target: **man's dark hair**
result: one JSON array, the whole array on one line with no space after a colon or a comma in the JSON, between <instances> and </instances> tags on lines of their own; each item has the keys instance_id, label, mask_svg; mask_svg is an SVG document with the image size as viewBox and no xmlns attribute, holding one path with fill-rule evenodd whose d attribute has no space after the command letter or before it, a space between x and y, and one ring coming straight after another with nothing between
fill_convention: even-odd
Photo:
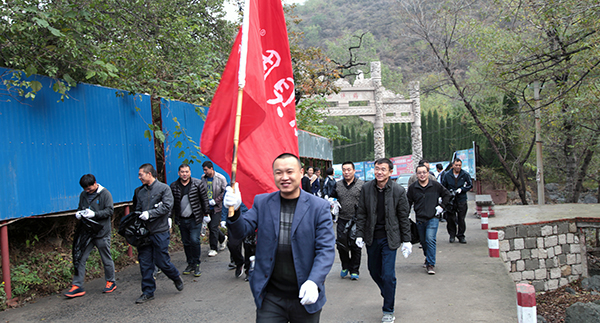
<instances>
[{"instance_id":1,"label":"man's dark hair","mask_svg":"<svg viewBox=\"0 0 600 323\"><path fill-rule=\"evenodd\" d=\"M314 172L314 167L313 166L309 166L306 168L306 172L307 171L312 168Z\"/></svg>"},{"instance_id":2,"label":"man's dark hair","mask_svg":"<svg viewBox=\"0 0 600 323\"><path fill-rule=\"evenodd\" d=\"M351 161L347 161L343 163L342 164L342 169L343 167L343 166L349 164L351 165L353 170L355 169L355 166L353 162Z\"/></svg>"},{"instance_id":3,"label":"man's dark hair","mask_svg":"<svg viewBox=\"0 0 600 323\"><path fill-rule=\"evenodd\" d=\"M459 158L455 158L452 164L457 163L455 162L460 162L462 165L462 160Z\"/></svg>"},{"instance_id":4,"label":"man's dark hair","mask_svg":"<svg viewBox=\"0 0 600 323\"><path fill-rule=\"evenodd\" d=\"M332 175L334 174L334 170L331 166L330 168L327 168L326 173L328 175Z\"/></svg>"},{"instance_id":5,"label":"man's dark hair","mask_svg":"<svg viewBox=\"0 0 600 323\"><path fill-rule=\"evenodd\" d=\"M191 167L187 164L184 163L180 165L178 169L179 171L183 168L189 168Z\"/></svg>"},{"instance_id":6,"label":"man's dark hair","mask_svg":"<svg viewBox=\"0 0 600 323\"><path fill-rule=\"evenodd\" d=\"M92 174L84 174L80 179L79 183L82 188L85 189L90 186L96 183L96 179L94 175Z\"/></svg>"},{"instance_id":7,"label":"man's dark hair","mask_svg":"<svg viewBox=\"0 0 600 323\"><path fill-rule=\"evenodd\" d=\"M138 168L142 170L146 173L150 173L154 178L157 178L157 173L155 169L152 164L148 163L145 163Z\"/></svg>"},{"instance_id":8,"label":"man's dark hair","mask_svg":"<svg viewBox=\"0 0 600 323\"><path fill-rule=\"evenodd\" d=\"M429 164L429 161L424 159L421 159L418 164L419 165L424 165L425 163Z\"/></svg>"},{"instance_id":9,"label":"man's dark hair","mask_svg":"<svg viewBox=\"0 0 600 323\"><path fill-rule=\"evenodd\" d=\"M390 172L392 169L393 171L393 164L391 160L387 158L381 158L377 160L376 160L374 164L374 165L383 164L387 164L389 167Z\"/></svg>"},{"instance_id":10,"label":"man's dark hair","mask_svg":"<svg viewBox=\"0 0 600 323\"><path fill-rule=\"evenodd\" d=\"M205 167L211 169L215 168L214 167L213 163L210 161L205 161L205 163L204 161L202 165L203 169Z\"/></svg>"},{"instance_id":11,"label":"man's dark hair","mask_svg":"<svg viewBox=\"0 0 600 323\"><path fill-rule=\"evenodd\" d=\"M436 168L438 171L442 171L443 169L443 165L441 163L437 163L439 164L436 164Z\"/></svg>"},{"instance_id":12,"label":"man's dark hair","mask_svg":"<svg viewBox=\"0 0 600 323\"><path fill-rule=\"evenodd\" d=\"M292 158L296 159L300 168L302 168L302 164L300 160L296 155L289 153L283 153L281 154L275 158L272 164L272 168L274 165L275 161L279 159Z\"/></svg>"}]
</instances>

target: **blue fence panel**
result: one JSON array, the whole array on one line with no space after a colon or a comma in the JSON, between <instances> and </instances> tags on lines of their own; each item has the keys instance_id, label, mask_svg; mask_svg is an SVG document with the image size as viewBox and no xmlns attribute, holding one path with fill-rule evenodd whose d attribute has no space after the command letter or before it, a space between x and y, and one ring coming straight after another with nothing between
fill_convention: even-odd
<instances>
[{"instance_id":1,"label":"blue fence panel","mask_svg":"<svg viewBox=\"0 0 600 323\"><path fill-rule=\"evenodd\" d=\"M204 121L201 115L196 112L196 107L192 104L186 102L162 100L162 123L163 131L166 136L165 149L166 177L169 184L178 179L178 168L186 159L190 160L190 154L196 151L194 144L188 141L186 136L189 136L199 147L201 134L204 126ZM206 156L200 155L201 163L196 162L190 163L190 168L192 173L192 177L199 178L203 175L202 162L209 160ZM219 166L215 164L214 169L225 176L228 182L230 182L230 176L222 170ZM184 130L179 138L174 138L174 132ZM203 115L208 115L208 107L201 107ZM177 140L182 142L182 147L177 149L176 145ZM185 151L185 156L181 158L178 157L181 151ZM177 130L177 124L174 120L175 117L182 130Z\"/></svg>"},{"instance_id":2,"label":"blue fence panel","mask_svg":"<svg viewBox=\"0 0 600 323\"><path fill-rule=\"evenodd\" d=\"M77 207L80 192L79 179L83 174L90 173L95 174L97 181L112 193L115 203L130 201L134 190L140 183L137 177L138 167L147 162L154 164L153 142L145 138L143 134L151 120L149 96L143 95L117 97L115 89L84 84L80 84L69 91L70 98L60 101L60 96L51 89L52 79L33 75L29 80L38 80L43 86L33 101L15 95L11 97L4 86L0 84L0 92L5 94L0 99L0 183L0 194L3 198L0 208L0 220L72 210ZM0 69L0 73L7 73L7 69Z\"/></svg>"}]
</instances>

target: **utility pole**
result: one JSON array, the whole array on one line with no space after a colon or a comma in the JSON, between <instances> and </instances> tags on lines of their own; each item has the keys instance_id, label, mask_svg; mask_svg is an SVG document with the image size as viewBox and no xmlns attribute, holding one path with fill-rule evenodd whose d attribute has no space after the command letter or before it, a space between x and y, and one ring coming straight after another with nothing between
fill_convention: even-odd
<instances>
[{"instance_id":1,"label":"utility pole","mask_svg":"<svg viewBox=\"0 0 600 323\"><path fill-rule=\"evenodd\" d=\"M544 205L545 203L544 177L543 168L542 144L541 135L541 128L540 119L541 115L540 104L540 85L539 81L534 81L534 97L536 109L535 111L536 149L536 162L537 170L536 177L537 185L538 205Z\"/></svg>"}]
</instances>

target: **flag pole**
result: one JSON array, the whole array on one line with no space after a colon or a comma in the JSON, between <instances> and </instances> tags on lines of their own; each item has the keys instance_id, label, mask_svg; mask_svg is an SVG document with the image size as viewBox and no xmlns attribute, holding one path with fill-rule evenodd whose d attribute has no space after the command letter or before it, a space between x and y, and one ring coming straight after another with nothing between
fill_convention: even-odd
<instances>
[{"instance_id":1,"label":"flag pole","mask_svg":"<svg viewBox=\"0 0 600 323\"><path fill-rule=\"evenodd\" d=\"M244 10L242 26L242 37L241 44L240 61L238 73L238 93L236 117L235 121L233 155L232 161L231 182L231 186L235 193L235 188L237 169L237 160L240 128L241 122L242 106L243 90L245 85L246 69L248 46L248 37L250 13L250 0L246 0L244 6ZM233 207L229 207L228 217L232 217L235 211Z\"/></svg>"}]
</instances>

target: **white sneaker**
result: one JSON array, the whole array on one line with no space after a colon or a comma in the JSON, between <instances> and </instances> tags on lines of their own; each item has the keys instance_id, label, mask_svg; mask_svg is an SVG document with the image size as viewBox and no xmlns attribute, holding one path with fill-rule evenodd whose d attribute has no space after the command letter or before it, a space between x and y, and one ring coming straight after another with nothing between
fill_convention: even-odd
<instances>
[{"instance_id":1,"label":"white sneaker","mask_svg":"<svg viewBox=\"0 0 600 323\"><path fill-rule=\"evenodd\" d=\"M217 256L218 252L215 250L211 250L208 252L208 256L210 257L214 257Z\"/></svg>"},{"instance_id":2,"label":"white sneaker","mask_svg":"<svg viewBox=\"0 0 600 323\"><path fill-rule=\"evenodd\" d=\"M394 323L395 319L396 318L392 315L394 314L383 314L382 321L382 323Z\"/></svg>"},{"instance_id":3,"label":"white sneaker","mask_svg":"<svg viewBox=\"0 0 600 323\"><path fill-rule=\"evenodd\" d=\"M224 243L219 243L218 248L221 251L225 250L227 246L228 238L226 235L225 238L223 242Z\"/></svg>"}]
</instances>

